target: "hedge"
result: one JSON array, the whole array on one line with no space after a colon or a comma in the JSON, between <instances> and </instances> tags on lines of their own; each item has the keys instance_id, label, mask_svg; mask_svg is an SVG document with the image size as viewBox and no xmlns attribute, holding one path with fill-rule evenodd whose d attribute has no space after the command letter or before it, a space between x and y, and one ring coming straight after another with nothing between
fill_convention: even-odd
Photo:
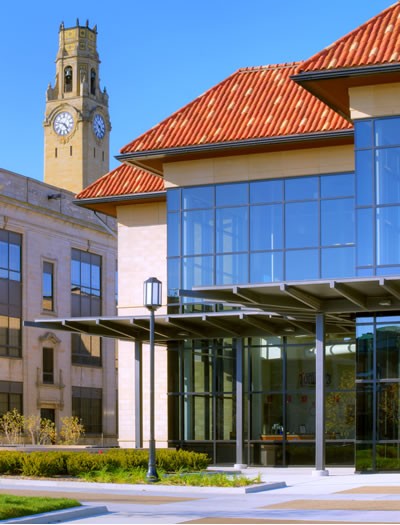
<instances>
[{"instance_id":1,"label":"hedge","mask_svg":"<svg viewBox=\"0 0 400 525\"><path fill-rule=\"evenodd\" d=\"M67 475L76 476L83 473L104 469L111 470L118 468L129 470L137 468L148 468L148 451L132 449L111 449L106 451L100 450L96 452L50 451L31 452L17 451L0 451L0 474L35 476L36 477L47 477ZM210 458L205 454L183 450L159 449L156 453L156 467L166 472L193 471L205 470L210 462Z\"/></svg>"}]
</instances>

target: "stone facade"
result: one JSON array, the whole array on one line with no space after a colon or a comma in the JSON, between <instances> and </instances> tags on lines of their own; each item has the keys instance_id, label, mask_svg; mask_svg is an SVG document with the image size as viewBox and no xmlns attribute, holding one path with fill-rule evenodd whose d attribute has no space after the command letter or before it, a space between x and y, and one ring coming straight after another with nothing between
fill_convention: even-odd
<instances>
[{"instance_id":1,"label":"stone facade","mask_svg":"<svg viewBox=\"0 0 400 525\"><path fill-rule=\"evenodd\" d=\"M68 191L4 170L0 170L0 228L22 235L22 320L30 320L57 317L66 318L71 317L71 252L72 248L101 255L102 289L102 309L103 315L115 315L116 237L110 233L116 229L114 220L77 207L73 202L74 195ZM22 358L0 356L0 381L23 383L23 414L28 415L39 415L42 408L54 410L56 427L60 428L61 417L72 415L72 387L94 388L102 390L103 412L102 436L86 437L88 442L116 443L117 421L116 409L117 403L117 371L115 365L115 345L113 340L104 340L102 348L102 367L71 365L71 334L27 327L22 330ZM54 264L54 307L52 312L42 310L42 269L44 261ZM54 356L54 381L51 385L43 382L42 347L53 348Z\"/></svg>"}]
</instances>

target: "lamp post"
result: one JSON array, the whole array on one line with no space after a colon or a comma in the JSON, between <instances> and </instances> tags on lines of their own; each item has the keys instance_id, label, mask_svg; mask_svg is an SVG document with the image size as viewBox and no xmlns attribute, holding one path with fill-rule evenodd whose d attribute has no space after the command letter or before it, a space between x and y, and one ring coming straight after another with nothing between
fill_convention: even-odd
<instances>
[{"instance_id":1,"label":"lamp post","mask_svg":"<svg viewBox=\"0 0 400 525\"><path fill-rule=\"evenodd\" d=\"M161 306L162 302L161 298L162 294L162 284L156 277L151 277L144 282L144 305L150 312L150 395L150 413L149 446L149 453L148 470L146 476L147 482L157 482L159 478L156 470L155 451L154 424L154 341L154 312Z\"/></svg>"}]
</instances>

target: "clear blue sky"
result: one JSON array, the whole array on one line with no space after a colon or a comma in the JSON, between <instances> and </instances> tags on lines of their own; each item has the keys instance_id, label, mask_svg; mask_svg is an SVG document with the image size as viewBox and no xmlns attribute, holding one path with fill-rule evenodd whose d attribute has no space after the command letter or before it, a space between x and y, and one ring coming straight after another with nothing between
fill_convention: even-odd
<instances>
[{"instance_id":1,"label":"clear blue sky","mask_svg":"<svg viewBox=\"0 0 400 525\"><path fill-rule=\"evenodd\" d=\"M183 0L115 0L111 2L88 0L70 0L62 2L16 0L2 2L0 32L0 167L41 180L43 176L43 123L46 88L50 82L54 86L56 53L58 48L58 31L61 20L68 27L74 26L78 17L82 26L88 18L90 27L98 26L98 48L100 56L100 85L108 90L112 128L110 147L111 169L118 165L114 157L123 146L241 67L290 62L308 58L391 5L395 0L336 0L332 2L321 0Z\"/></svg>"}]
</instances>

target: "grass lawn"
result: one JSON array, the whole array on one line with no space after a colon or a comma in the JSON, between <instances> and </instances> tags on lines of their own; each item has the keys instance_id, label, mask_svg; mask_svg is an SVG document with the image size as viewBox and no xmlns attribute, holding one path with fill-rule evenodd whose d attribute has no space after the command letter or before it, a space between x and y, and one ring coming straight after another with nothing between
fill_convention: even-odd
<instances>
[{"instance_id":1,"label":"grass lawn","mask_svg":"<svg viewBox=\"0 0 400 525\"><path fill-rule=\"evenodd\" d=\"M72 499L62 498L54 498L32 497L17 496L4 494L5 495L0 495L0 520L5 520L15 518L32 514L36 514L79 506L82 505L77 501Z\"/></svg>"},{"instance_id":2,"label":"grass lawn","mask_svg":"<svg viewBox=\"0 0 400 525\"><path fill-rule=\"evenodd\" d=\"M243 475L230 475L223 473L204 472L194 473L188 473L180 472L173 474L166 474L160 469L158 473L160 479L159 484L175 485L198 486L227 487L241 487L261 483L261 479L260 475L251 479ZM119 468L112 469L104 468L104 469L80 474L79 477L86 481L102 483L127 483L136 484L147 483L146 478L146 469L134 468L127 470Z\"/></svg>"}]
</instances>

